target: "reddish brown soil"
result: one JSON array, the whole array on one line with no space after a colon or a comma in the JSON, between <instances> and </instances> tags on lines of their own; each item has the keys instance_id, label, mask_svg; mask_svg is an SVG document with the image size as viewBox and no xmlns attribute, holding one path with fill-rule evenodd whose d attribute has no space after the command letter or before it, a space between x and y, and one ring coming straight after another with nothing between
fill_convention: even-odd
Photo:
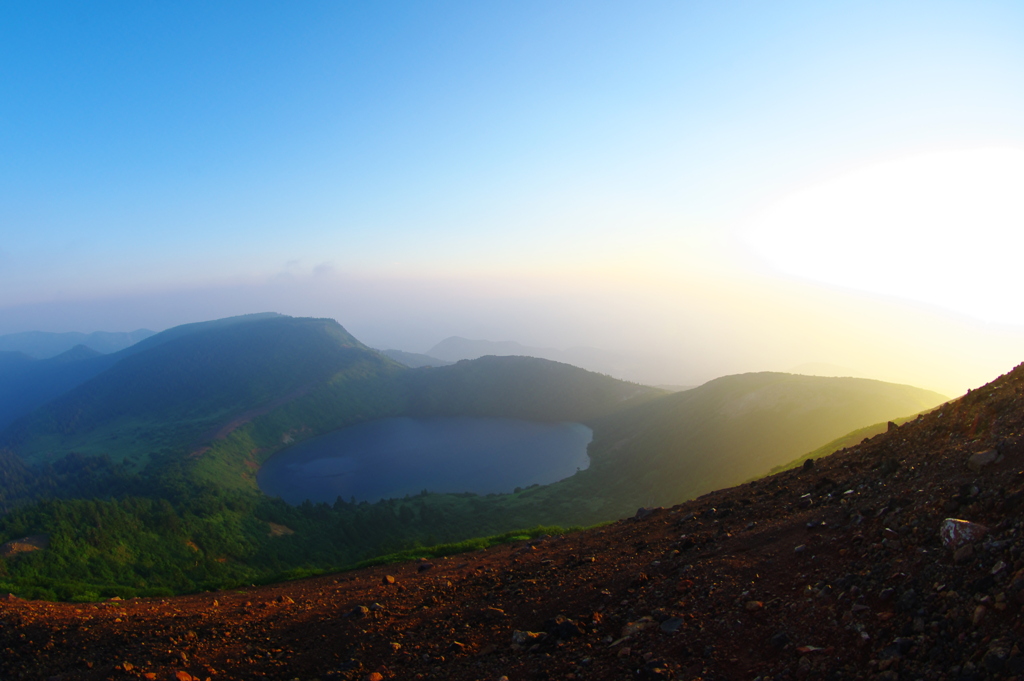
<instances>
[{"instance_id":1,"label":"reddish brown soil","mask_svg":"<svg viewBox=\"0 0 1024 681\"><path fill-rule=\"evenodd\" d=\"M962 679L1011 678L1024 672L1024 523L1024 368L1016 371L929 415L801 469L794 470L591 531L436 560L428 567L410 563L234 592L82 605L8 600L0 603L0 679L190 679L453 679L457 680L596 679ZM939 527L949 515L986 524L991 532L957 556L939 540ZM970 455L996 447L1001 459L976 470L967 465Z\"/></svg>"}]
</instances>

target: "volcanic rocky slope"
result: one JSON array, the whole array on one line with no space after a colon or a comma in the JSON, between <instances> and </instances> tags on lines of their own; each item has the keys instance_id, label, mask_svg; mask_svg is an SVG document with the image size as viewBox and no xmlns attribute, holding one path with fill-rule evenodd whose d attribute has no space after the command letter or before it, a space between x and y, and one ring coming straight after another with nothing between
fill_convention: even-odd
<instances>
[{"instance_id":1,"label":"volcanic rocky slope","mask_svg":"<svg viewBox=\"0 0 1024 681\"><path fill-rule=\"evenodd\" d=\"M58 604L8 599L0 604L0 679L87 679L487 679L955 679L1011 678L1024 674L1024 430L1024 364L1011 373L927 415L811 464L666 509L643 509L634 518L592 530L417 563L386 566L272 586L183 597L82 604ZM987 533L957 547L945 546L940 531L949 516L985 525Z\"/></svg>"}]
</instances>

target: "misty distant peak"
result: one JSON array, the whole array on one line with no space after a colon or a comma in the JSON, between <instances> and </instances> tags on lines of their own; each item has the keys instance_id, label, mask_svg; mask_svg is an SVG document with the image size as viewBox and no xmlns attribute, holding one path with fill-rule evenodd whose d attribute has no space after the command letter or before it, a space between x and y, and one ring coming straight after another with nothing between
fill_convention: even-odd
<instances>
[{"instance_id":1,"label":"misty distant peak","mask_svg":"<svg viewBox=\"0 0 1024 681\"><path fill-rule=\"evenodd\" d=\"M515 341L474 340L452 335L426 351L426 355L451 362L491 355L502 356L528 356L568 364L594 372L605 374L616 378L650 384L667 382L663 379L668 373L664 368L668 362L658 358L627 355L589 346L576 346L564 349L528 346Z\"/></svg>"},{"instance_id":2,"label":"misty distant peak","mask_svg":"<svg viewBox=\"0 0 1024 681\"><path fill-rule=\"evenodd\" d=\"M4 335L0 336L0 351L21 352L35 359L48 359L68 352L78 346L82 346L99 354L108 354L119 351L155 334L146 328L128 332L95 332L88 334L77 332L56 333L37 331L31 331Z\"/></svg>"},{"instance_id":3,"label":"misty distant peak","mask_svg":"<svg viewBox=\"0 0 1024 681\"><path fill-rule=\"evenodd\" d=\"M815 376L828 377L839 377L870 378L862 373L850 368L825 362L809 362L801 364L790 369L787 373Z\"/></svg>"},{"instance_id":4,"label":"misty distant peak","mask_svg":"<svg viewBox=\"0 0 1024 681\"><path fill-rule=\"evenodd\" d=\"M476 359L483 356L490 355L504 356L515 355L531 356L551 359L550 355L559 351L546 348L536 348L525 346L515 341L504 341L474 340L453 336L443 340L423 354L451 362L455 362L466 359Z\"/></svg>"}]
</instances>

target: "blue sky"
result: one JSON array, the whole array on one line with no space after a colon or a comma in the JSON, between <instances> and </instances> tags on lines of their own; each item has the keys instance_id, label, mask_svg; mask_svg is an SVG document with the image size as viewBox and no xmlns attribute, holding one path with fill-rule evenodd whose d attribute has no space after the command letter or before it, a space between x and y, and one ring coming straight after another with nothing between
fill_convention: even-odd
<instances>
[{"instance_id":1,"label":"blue sky","mask_svg":"<svg viewBox=\"0 0 1024 681\"><path fill-rule=\"evenodd\" d=\"M762 294L778 319L820 294L868 316L907 306L932 321L878 342L871 353L907 353L937 332L973 338L928 360L941 365L987 342L1013 346L1024 317L974 319L969 308L943 309L943 299L916 299L902 289L861 291L850 279L828 281L747 247L743 235L757 214L803 188L891 159L974 149L1024 150L1024 7L1017 3L927 2L697 2L56 3L5 4L0 15L0 331L159 328L207 317L263 310L335 317L368 342L419 351L452 334L565 346L656 347L662 360L702 333L707 338L687 350L709 360L678 364L676 380L810 361L832 361L895 380L896 374L838 344L786 342L786 329L767 319L755 327L743 302ZM779 352L744 351L749 334L779 336ZM995 367L965 368L961 384ZM806 257L820 260L836 253L811 250Z\"/></svg>"}]
</instances>

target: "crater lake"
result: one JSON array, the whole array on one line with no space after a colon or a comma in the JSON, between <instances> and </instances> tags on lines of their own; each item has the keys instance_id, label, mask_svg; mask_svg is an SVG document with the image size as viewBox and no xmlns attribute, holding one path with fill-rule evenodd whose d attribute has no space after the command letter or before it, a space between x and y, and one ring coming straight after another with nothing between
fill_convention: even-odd
<instances>
[{"instance_id":1,"label":"crater lake","mask_svg":"<svg viewBox=\"0 0 1024 681\"><path fill-rule=\"evenodd\" d=\"M590 466L587 450L593 431L579 423L549 423L500 418L461 417L449 418L419 418L397 417L375 420L313 438L279 452L265 462L256 476L261 491L295 505L306 501L333 503L339 496L346 501L369 502L418 494L424 490L440 493L508 493L519 487L556 482Z\"/></svg>"}]
</instances>

